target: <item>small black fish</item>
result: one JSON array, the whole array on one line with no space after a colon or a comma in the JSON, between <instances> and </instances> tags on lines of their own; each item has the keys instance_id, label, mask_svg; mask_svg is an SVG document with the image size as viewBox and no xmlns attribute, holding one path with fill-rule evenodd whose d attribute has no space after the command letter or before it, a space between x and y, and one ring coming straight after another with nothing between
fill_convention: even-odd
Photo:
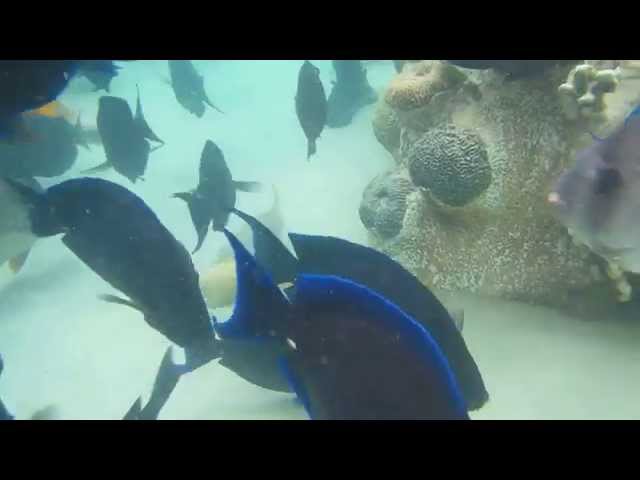
<instances>
[{"instance_id":1,"label":"small black fish","mask_svg":"<svg viewBox=\"0 0 640 480\"><path fill-rule=\"evenodd\" d=\"M308 61L305 61L299 71L297 91L295 99L296 111L298 119L308 141L307 160L316 152L316 141L325 127L327 119L327 100L324 88L319 76L320 70Z\"/></svg>"},{"instance_id":2,"label":"small black fish","mask_svg":"<svg viewBox=\"0 0 640 480\"><path fill-rule=\"evenodd\" d=\"M332 62L336 75L336 81L329 96L327 104L327 126L331 128L338 128L346 126L350 124L355 114L362 108L376 102L378 97L375 91L368 82L366 71L360 60L335 60Z\"/></svg>"},{"instance_id":3,"label":"small black fish","mask_svg":"<svg viewBox=\"0 0 640 480\"><path fill-rule=\"evenodd\" d=\"M122 420L157 420L159 414L171 395L178 383L184 370L181 366L174 363L172 359L172 347L169 347L165 353L157 373L152 392L148 401L143 408L142 401L139 396Z\"/></svg>"},{"instance_id":4,"label":"small black fish","mask_svg":"<svg viewBox=\"0 0 640 480\"><path fill-rule=\"evenodd\" d=\"M77 60L0 60L0 138L12 141L16 138L22 138L24 134L20 117L22 113L40 108L56 99L67 86L72 77L77 74L82 62ZM107 68L103 65L88 66L92 70L101 70Z\"/></svg>"},{"instance_id":5,"label":"small black fish","mask_svg":"<svg viewBox=\"0 0 640 480\"><path fill-rule=\"evenodd\" d=\"M444 353L453 371L470 410L477 410L487 402L489 397L479 370L461 334L461 330L449 313L439 301L417 278L388 256L371 248L334 237L294 234L288 234L297 256L291 253L273 233L256 219L245 213L235 210L236 214L252 228L255 257L257 261L271 276L277 284L290 283L297 274L308 274L334 276L345 278L364 286L386 297L428 330ZM294 295L294 288L285 290L288 295Z\"/></svg>"},{"instance_id":6,"label":"small black fish","mask_svg":"<svg viewBox=\"0 0 640 480\"><path fill-rule=\"evenodd\" d=\"M136 113L135 118L128 103L122 98L110 96L104 96L100 98L97 119L97 127L100 135L107 159L105 163L84 172L85 173L94 173L111 167L134 183L145 174L150 153L160 147L151 148L147 139L156 141L165 144L153 133L144 117L140 101L140 95L138 90Z\"/></svg>"},{"instance_id":7,"label":"small black fish","mask_svg":"<svg viewBox=\"0 0 640 480\"><path fill-rule=\"evenodd\" d=\"M205 104L221 113L224 113L210 101L204 88L204 79L198 72L190 60L169 60L168 62L171 81L170 82L177 100L186 110L200 118L204 115L205 109Z\"/></svg>"},{"instance_id":8,"label":"small black fish","mask_svg":"<svg viewBox=\"0 0 640 480\"><path fill-rule=\"evenodd\" d=\"M119 67L111 60L85 60L80 62L79 75L85 76L95 87L94 91L105 90L108 94L110 91L110 86L111 82L118 74Z\"/></svg>"},{"instance_id":9,"label":"small black fish","mask_svg":"<svg viewBox=\"0 0 640 480\"><path fill-rule=\"evenodd\" d=\"M173 342L186 350L187 366L190 371L218 356L220 352L205 302L199 287L198 275L187 251L166 228L143 200L127 189L117 184L97 178L78 178L55 185L40 194L16 182L10 183L32 205L31 214L34 234L40 238L65 233L61 240L83 262L111 286L125 294L130 300L109 296L102 299L132 307L143 313L146 322Z\"/></svg>"},{"instance_id":10,"label":"small black fish","mask_svg":"<svg viewBox=\"0 0 640 480\"><path fill-rule=\"evenodd\" d=\"M197 188L191 192L175 193L173 197L183 199L188 205L191 217L198 236L198 241L193 254L199 250L207 234L210 223L214 231L220 231L227 225L230 213L234 210L236 202L236 191L256 192L261 190L261 185L256 182L241 182L233 180L221 150L213 141L207 140L202 153L199 170L199 182Z\"/></svg>"},{"instance_id":11,"label":"small black fish","mask_svg":"<svg viewBox=\"0 0 640 480\"><path fill-rule=\"evenodd\" d=\"M74 164L78 155L78 145L88 148L84 138L84 134L79 119L75 126L71 124L62 117L55 118L37 115L26 115L24 119L25 125L33 135L33 141L24 143L0 143L0 174L13 178L28 177L54 177L66 173Z\"/></svg>"},{"instance_id":12,"label":"small black fish","mask_svg":"<svg viewBox=\"0 0 640 480\"><path fill-rule=\"evenodd\" d=\"M338 277L313 275L298 275L295 281L295 297L288 301L269 276L235 237L225 228L225 233L234 250L238 274L238 292L233 316L229 321L217 325L216 329L223 338L246 338L256 340L278 339L285 342L288 348L280 363L298 396L312 419L469 419L466 407L446 360L436 343L422 326L388 300L363 286Z\"/></svg>"}]
</instances>

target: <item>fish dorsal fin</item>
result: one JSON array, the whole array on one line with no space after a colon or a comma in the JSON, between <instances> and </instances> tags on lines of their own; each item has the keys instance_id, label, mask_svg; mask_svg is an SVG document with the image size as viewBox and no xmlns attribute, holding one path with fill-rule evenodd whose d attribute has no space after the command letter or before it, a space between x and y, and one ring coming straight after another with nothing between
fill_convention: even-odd
<instances>
[{"instance_id":1,"label":"fish dorsal fin","mask_svg":"<svg viewBox=\"0 0 640 480\"><path fill-rule=\"evenodd\" d=\"M137 97L136 110L134 120L141 132L144 137L150 140L160 143L164 144L165 142L158 137L152 130L145 119L142 107L140 93L139 85L136 85L137 91Z\"/></svg>"},{"instance_id":2,"label":"fish dorsal fin","mask_svg":"<svg viewBox=\"0 0 640 480\"><path fill-rule=\"evenodd\" d=\"M279 329L278 320L285 320L289 307L289 303L270 276L258 263L255 259L235 236L226 227L223 231L233 250L236 264L237 290L233 315L227 322L216 324L216 332L223 338L248 338L265 337L271 332Z\"/></svg>"},{"instance_id":3,"label":"fish dorsal fin","mask_svg":"<svg viewBox=\"0 0 640 480\"><path fill-rule=\"evenodd\" d=\"M293 281L298 270L298 260L274 234L268 228L255 218L235 208L233 212L248 224L252 233L256 261L269 272L277 284Z\"/></svg>"}]
</instances>

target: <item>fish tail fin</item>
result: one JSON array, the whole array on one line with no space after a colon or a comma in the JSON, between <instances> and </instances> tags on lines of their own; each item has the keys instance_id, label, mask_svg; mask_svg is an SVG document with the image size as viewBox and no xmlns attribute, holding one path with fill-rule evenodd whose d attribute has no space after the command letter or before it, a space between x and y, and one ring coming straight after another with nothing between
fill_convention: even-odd
<instances>
[{"instance_id":1,"label":"fish tail fin","mask_svg":"<svg viewBox=\"0 0 640 480\"><path fill-rule=\"evenodd\" d=\"M108 169L113 168L111 164L108 160L103 163L95 167L79 172L82 174L92 174L97 173L108 170Z\"/></svg>"},{"instance_id":2,"label":"fish tail fin","mask_svg":"<svg viewBox=\"0 0 640 480\"><path fill-rule=\"evenodd\" d=\"M145 118L144 115L141 102L139 85L136 83L137 92L137 96L136 111L135 115L134 120L141 132L144 138L163 144L166 143L161 139L153 132Z\"/></svg>"},{"instance_id":3,"label":"fish tail fin","mask_svg":"<svg viewBox=\"0 0 640 480\"><path fill-rule=\"evenodd\" d=\"M183 367L175 363L172 358L173 349L170 346L166 351L163 357L157 374L154 383L151 395L148 402L140 411L139 416L139 420L157 420L159 413L166 403L177 385L184 371Z\"/></svg>"},{"instance_id":4,"label":"fish tail fin","mask_svg":"<svg viewBox=\"0 0 640 480\"><path fill-rule=\"evenodd\" d=\"M9 260L9 267L13 274L18 274L21 270L25 263L30 253L30 248L24 252L14 257Z\"/></svg>"},{"instance_id":5,"label":"fish tail fin","mask_svg":"<svg viewBox=\"0 0 640 480\"><path fill-rule=\"evenodd\" d=\"M317 150L316 145L316 141L314 140L308 140L307 159L308 160L309 160L311 156L315 154Z\"/></svg>"},{"instance_id":6,"label":"fish tail fin","mask_svg":"<svg viewBox=\"0 0 640 480\"><path fill-rule=\"evenodd\" d=\"M273 336L283 332L283 322L286 322L291 305L271 277L233 234L226 227L223 231L229 242L234 253L236 266L237 290L234 311L229 320L216 326L216 330L222 338L252 338Z\"/></svg>"},{"instance_id":7,"label":"fish tail fin","mask_svg":"<svg viewBox=\"0 0 640 480\"><path fill-rule=\"evenodd\" d=\"M260 182L242 181L234 181L233 183L236 190L244 192L255 193L263 191L263 186Z\"/></svg>"},{"instance_id":8,"label":"fish tail fin","mask_svg":"<svg viewBox=\"0 0 640 480\"><path fill-rule=\"evenodd\" d=\"M140 396L134 402L123 418L123 420L139 420L142 409L142 402Z\"/></svg>"}]
</instances>

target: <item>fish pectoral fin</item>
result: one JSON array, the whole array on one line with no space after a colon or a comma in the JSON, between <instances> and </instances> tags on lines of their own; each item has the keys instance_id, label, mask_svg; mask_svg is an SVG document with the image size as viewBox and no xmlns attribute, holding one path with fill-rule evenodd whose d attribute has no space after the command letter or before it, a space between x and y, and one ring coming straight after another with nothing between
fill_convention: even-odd
<instances>
[{"instance_id":1,"label":"fish pectoral fin","mask_svg":"<svg viewBox=\"0 0 640 480\"><path fill-rule=\"evenodd\" d=\"M255 193L263 191L263 185L258 182L250 182L234 181L233 183L235 189L244 192Z\"/></svg>"},{"instance_id":2,"label":"fish pectoral fin","mask_svg":"<svg viewBox=\"0 0 640 480\"><path fill-rule=\"evenodd\" d=\"M91 174L96 173L107 170L111 168L112 168L112 164L107 160L107 161L95 167L79 172L82 174Z\"/></svg>"},{"instance_id":3,"label":"fish pectoral fin","mask_svg":"<svg viewBox=\"0 0 640 480\"><path fill-rule=\"evenodd\" d=\"M172 198L178 198L186 202L186 203L190 203L193 197L193 193L191 192L180 192L172 195Z\"/></svg>"},{"instance_id":4,"label":"fish pectoral fin","mask_svg":"<svg viewBox=\"0 0 640 480\"><path fill-rule=\"evenodd\" d=\"M149 153L152 153L161 148L165 146L165 143L161 143L161 144L155 146L151 148Z\"/></svg>"},{"instance_id":5,"label":"fish pectoral fin","mask_svg":"<svg viewBox=\"0 0 640 480\"><path fill-rule=\"evenodd\" d=\"M30 253L31 249L29 249L24 252L10 259L9 260L9 267L12 273L16 274L20 272L26 261Z\"/></svg>"},{"instance_id":6,"label":"fish pectoral fin","mask_svg":"<svg viewBox=\"0 0 640 480\"><path fill-rule=\"evenodd\" d=\"M104 294L102 295L98 295L99 299L106 302L116 304L127 306L136 310L144 314L145 313L142 307L131 301L114 295L108 294Z\"/></svg>"}]
</instances>

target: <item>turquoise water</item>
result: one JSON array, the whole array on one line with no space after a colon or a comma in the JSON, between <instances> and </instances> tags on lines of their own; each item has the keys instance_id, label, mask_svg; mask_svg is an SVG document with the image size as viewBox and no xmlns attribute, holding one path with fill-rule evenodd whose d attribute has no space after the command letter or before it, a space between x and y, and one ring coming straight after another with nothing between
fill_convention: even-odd
<instances>
[{"instance_id":1,"label":"turquoise water","mask_svg":"<svg viewBox=\"0 0 640 480\"><path fill-rule=\"evenodd\" d=\"M256 181L277 186L286 231L333 235L366 244L370 241L358 215L363 190L374 176L394 166L394 159L377 141L370 126L375 104L362 108L347 128L325 129L318 143L318 153L306 162L306 141L295 114L294 98L300 61L195 61L211 99L225 114L208 109L201 120L181 108L165 81L168 75L166 61L131 61L113 81L111 94L127 99L133 106L139 84L146 119L167 145L151 154L144 182L132 183L111 170L98 176L123 185L143 198L167 227L189 250L197 239L184 204L169 197L196 185L201 149L207 138L216 142L223 151L235 179ZM6 367L0 382L0 397L17 418L26 418L42 406L54 404L61 419L120 419L140 392L147 395L168 340L145 324L136 311L101 302L96 295L112 291L56 238L38 240L23 270L15 276L4 266L0 274L0 348ZM549 308L459 294L447 297L449 304L465 306L464 337L481 370L491 396L490 402L471 417L481 419L613 418L640 418L640 391L635 380L640 372L640 325L612 318L590 321ZM183 378L159 417L165 419L307 419L306 412L288 395L276 393L252 385L213 362ZM88 126L95 121L98 97L85 79L76 79L60 99L66 106L80 113ZM46 187L104 162L104 152L98 144L89 152L82 149L73 168L61 177L41 181ZM196 268L203 273L215 263L220 248L226 244L222 235L210 233L203 248L192 257ZM390 61L367 62L368 80L380 95L396 71ZM238 208L256 215L269 210L273 199L267 194L238 194ZM334 74L330 61L312 61L320 70L328 94ZM236 232L244 228L240 220L232 216L228 229ZM231 309L214 310L219 318L227 318Z\"/></svg>"}]
</instances>

